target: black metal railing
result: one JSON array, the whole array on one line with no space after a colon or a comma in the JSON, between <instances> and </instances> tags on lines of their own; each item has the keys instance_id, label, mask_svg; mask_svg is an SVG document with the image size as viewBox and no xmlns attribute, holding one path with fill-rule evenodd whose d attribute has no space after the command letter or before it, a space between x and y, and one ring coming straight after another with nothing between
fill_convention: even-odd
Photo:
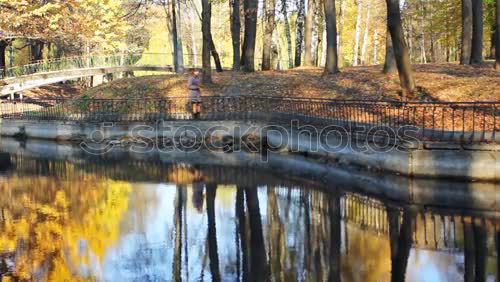
<instances>
[{"instance_id":1,"label":"black metal railing","mask_svg":"<svg viewBox=\"0 0 500 282\"><path fill-rule=\"evenodd\" d=\"M202 96L202 112L199 119L204 120L264 120L281 124L296 120L302 124L315 125L322 127L334 125L341 127L351 134L364 134L398 138L399 131L404 129L407 136L413 137L419 140L471 143L500 142L498 132L500 128L500 102L412 102L388 101L344 100L312 98L302 98L259 96ZM158 99L93 99L85 98L63 99L28 99L14 101L4 100L0 105L0 114L3 119L48 120L100 122L150 122L160 120L192 120L193 116L190 111L190 97L170 97Z\"/></svg>"}]
</instances>

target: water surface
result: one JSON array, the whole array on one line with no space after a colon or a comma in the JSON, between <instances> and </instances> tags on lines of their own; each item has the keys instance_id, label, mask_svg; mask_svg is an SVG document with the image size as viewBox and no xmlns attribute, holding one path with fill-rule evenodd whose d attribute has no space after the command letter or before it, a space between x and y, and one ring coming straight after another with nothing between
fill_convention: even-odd
<instances>
[{"instance_id":1,"label":"water surface","mask_svg":"<svg viewBox=\"0 0 500 282\"><path fill-rule=\"evenodd\" d=\"M31 280L174 281L262 281L267 279L277 281L388 281L462 281L466 277L481 277L489 281L497 281L499 228L496 211L457 209L409 204L361 193L343 185L325 184L309 178L286 177L272 171L226 165L207 165L178 161L168 164L144 160L123 159L119 160L55 158L34 158L21 154L1 154L0 159L0 276Z\"/></svg>"}]
</instances>

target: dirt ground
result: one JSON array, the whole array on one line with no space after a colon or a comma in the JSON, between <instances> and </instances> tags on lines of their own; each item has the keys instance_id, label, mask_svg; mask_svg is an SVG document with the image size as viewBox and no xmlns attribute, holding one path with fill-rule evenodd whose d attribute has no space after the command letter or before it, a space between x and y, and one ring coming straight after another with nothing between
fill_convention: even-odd
<instances>
[{"instance_id":1,"label":"dirt ground","mask_svg":"<svg viewBox=\"0 0 500 282\"><path fill-rule=\"evenodd\" d=\"M286 71L272 71L249 73L227 71L222 73L213 72L213 84L203 86L202 91L203 95L248 95L293 96L350 99L368 99L372 100L399 99L399 79L397 73L386 75L381 73L381 66L345 67L340 74L322 76L322 68L298 68ZM418 91L412 100L427 101L500 101L500 72L494 70L491 65L487 63L480 66L463 66L456 64L447 63L413 65ZM83 87L58 84L27 91L23 94L30 96L51 96L66 97L78 95L100 98L133 98L179 96L187 96L186 83L187 75L154 75L121 79L95 88L83 89Z\"/></svg>"}]
</instances>

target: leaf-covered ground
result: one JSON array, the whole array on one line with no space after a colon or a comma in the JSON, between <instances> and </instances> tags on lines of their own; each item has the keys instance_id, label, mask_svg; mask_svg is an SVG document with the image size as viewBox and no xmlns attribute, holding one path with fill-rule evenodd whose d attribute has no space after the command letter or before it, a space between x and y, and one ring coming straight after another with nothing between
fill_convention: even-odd
<instances>
[{"instance_id":1,"label":"leaf-covered ground","mask_svg":"<svg viewBox=\"0 0 500 282\"><path fill-rule=\"evenodd\" d=\"M386 75L380 72L381 66L343 68L341 73L334 75L322 76L322 68L299 68L287 71L272 71L251 73L233 72L213 73L214 84L204 85L202 91L203 95L245 95L249 94L258 95L292 96L355 99L398 99L400 87L397 73ZM463 66L456 64L423 64L414 66L415 77L419 90L413 100L442 101L500 101L500 72L493 70L491 64L485 64L481 66ZM122 79L97 87L81 91L84 96L104 98L139 98L150 97L187 96L187 89L186 85L187 75L155 75ZM51 89L46 94L53 91L65 97L64 90ZM75 95L73 88L71 95Z\"/></svg>"}]
</instances>

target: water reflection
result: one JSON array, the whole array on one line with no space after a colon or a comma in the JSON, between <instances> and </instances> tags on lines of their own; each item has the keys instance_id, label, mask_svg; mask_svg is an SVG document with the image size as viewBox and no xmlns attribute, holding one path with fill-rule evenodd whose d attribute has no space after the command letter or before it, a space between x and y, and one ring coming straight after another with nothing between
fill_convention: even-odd
<instances>
[{"instance_id":1,"label":"water reflection","mask_svg":"<svg viewBox=\"0 0 500 282\"><path fill-rule=\"evenodd\" d=\"M4 174L0 179L0 276L27 280L49 280L65 281L77 279L116 281L267 281L475 281L498 280L498 212L442 209L392 202L349 191L343 187L326 187L306 179L287 179L260 171L222 166L218 168L182 164L160 165L145 162L139 166L125 166L121 163L80 163L3 155Z\"/></svg>"}]
</instances>

